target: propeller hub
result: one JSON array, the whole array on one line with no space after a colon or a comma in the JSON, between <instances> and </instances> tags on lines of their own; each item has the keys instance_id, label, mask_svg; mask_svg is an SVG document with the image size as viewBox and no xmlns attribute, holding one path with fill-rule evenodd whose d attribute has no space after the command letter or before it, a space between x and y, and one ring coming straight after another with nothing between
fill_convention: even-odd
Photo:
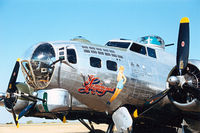
<instances>
[{"instance_id":1,"label":"propeller hub","mask_svg":"<svg viewBox=\"0 0 200 133\"><path fill-rule=\"evenodd\" d=\"M169 84L175 86L173 85L178 85L180 82L180 80L175 76L170 76L168 79Z\"/></svg>"},{"instance_id":2,"label":"propeller hub","mask_svg":"<svg viewBox=\"0 0 200 133\"><path fill-rule=\"evenodd\" d=\"M184 76L177 76L177 77L180 82L179 81L179 85L182 89L183 84L185 84L187 82Z\"/></svg>"}]
</instances>

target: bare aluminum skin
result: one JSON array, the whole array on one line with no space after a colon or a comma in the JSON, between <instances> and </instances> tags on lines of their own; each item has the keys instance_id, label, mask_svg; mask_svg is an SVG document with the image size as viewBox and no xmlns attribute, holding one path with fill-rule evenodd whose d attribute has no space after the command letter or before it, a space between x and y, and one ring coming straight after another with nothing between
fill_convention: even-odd
<instances>
[{"instance_id":1,"label":"bare aluminum skin","mask_svg":"<svg viewBox=\"0 0 200 133\"><path fill-rule=\"evenodd\" d=\"M55 88L61 88L65 89L83 105L88 109L97 111L98 112L104 112L112 114L118 107L125 105L133 105L138 108L143 108L147 99L155 95L169 87L167 80L170 73L174 69L176 57L166 52L162 48L154 47L150 45L137 44L144 46L147 51L147 47L155 49L156 53L156 58L151 58L148 54L144 55L131 51L130 48L133 43L137 43L130 40L115 40L120 42L121 41L130 42L131 45L127 49L118 48L107 46L101 46L85 43L73 41L67 41L46 42L36 45L31 52L29 59L22 61L21 66L28 84L36 91L41 92L51 90ZM181 104L174 101L167 96L155 106L154 109L159 111L159 115L155 114L150 114L148 117L155 119L163 119L168 121L177 117L182 109L187 115L198 116L200 111L199 106L199 102L196 98L191 102L185 104ZM115 89L117 84L117 75L119 70L115 71L107 70L106 63L108 60L117 62L117 67L124 66L124 74L127 79L123 89L114 101L109 106L107 103L113 94L108 91L101 96L101 94L98 90L90 87L88 93L80 93L79 90L85 87L84 83L86 83L91 77L98 78L103 87L109 89ZM46 60L36 60L32 58L37 48L47 43L53 50L55 55L50 57L56 57L50 62L46 63ZM42 77L37 77L32 64L36 62L36 67L38 62L42 62L48 66L40 71L47 74ZM74 64L69 62L67 58L67 49L74 49L76 54L77 62ZM101 68L92 67L90 64L90 57L95 57L101 59ZM200 67L200 62L197 60L191 60L191 64L195 65L199 69ZM64 104L62 99L57 102L61 107ZM67 103L66 106L60 108L66 110L69 106ZM53 112L59 110L59 108L52 109ZM26 64L30 67L30 71L26 68ZM48 50L44 55L48 56ZM47 68L51 68L49 73ZM60 96L66 93L64 91ZM56 104L51 107L57 106ZM40 110L43 112L42 107ZM192 111L191 113L186 111ZM25 72L25 70L29 71Z\"/></svg>"},{"instance_id":2,"label":"bare aluminum skin","mask_svg":"<svg viewBox=\"0 0 200 133\"><path fill-rule=\"evenodd\" d=\"M55 88L62 88L66 89L77 99L88 107L97 111L104 112L106 111L111 112L115 110L118 107L125 104L131 104L137 106L142 106L145 102L145 100L166 89L166 80L171 70L175 64L175 57L167 53L163 50L156 48L156 54L157 58L153 58L146 55L142 55L129 50L129 47L127 50L119 48L106 47L93 45L84 44L77 42L72 41L68 42L48 42L53 48L55 52L55 60L58 60L61 55L58 55L60 51L64 52L64 58L67 55L66 50L67 48L71 48L75 49L77 58L77 64L72 64L68 62L67 58L64 60L55 64L52 76L50 80L42 87L37 85L33 87L37 90L48 88L48 89ZM88 79L88 75L93 75L101 80L104 86L111 88L116 88L117 81L116 79L118 71L111 71L106 68L106 61L108 60L115 61L118 66L125 66L124 74L127 78L127 81L123 89L117 99L113 101L109 107L106 103L111 98L112 94L107 92L104 96L93 95L89 94L82 94L78 92L78 89L83 87L84 79ZM91 57L99 57L102 61L102 68L95 68L90 66L89 59ZM97 53L98 49L102 49L105 55L101 55L96 53L85 53L83 47L88 47L89 50L96 49ZM110 56L106 56L105 53L110 53ZM36 48L43 44L45 44L41 42ZM128 41L131 43L133 41ZM164 102L168 102L168 100ZM92 47L92 49L89 48ZM109 51L112 50L112 52ZM30 81L27 82L30 83Z\"/></svg>"}]
</instances>

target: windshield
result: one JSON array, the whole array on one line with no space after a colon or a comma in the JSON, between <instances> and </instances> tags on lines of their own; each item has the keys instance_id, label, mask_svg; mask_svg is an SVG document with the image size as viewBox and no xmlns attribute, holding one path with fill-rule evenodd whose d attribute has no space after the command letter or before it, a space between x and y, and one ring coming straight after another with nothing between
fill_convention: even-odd
<instances>
[{"instance_id":1,"label":"windshield","mask_svg":"<svg viewBox=\"0 0 200 133\"><path fill-rule=\"evenodd\" d=\"M55 52L53 48L50 44L46 43L42 44L40 44L34 51L30 59L31 60L26 60L22 61L23 71L25 75L28 84L37 89L39 89L43 88L47 86L52 76L54 68L53 63L56 59L55 56Z\"/></svg>"}]
</instances>

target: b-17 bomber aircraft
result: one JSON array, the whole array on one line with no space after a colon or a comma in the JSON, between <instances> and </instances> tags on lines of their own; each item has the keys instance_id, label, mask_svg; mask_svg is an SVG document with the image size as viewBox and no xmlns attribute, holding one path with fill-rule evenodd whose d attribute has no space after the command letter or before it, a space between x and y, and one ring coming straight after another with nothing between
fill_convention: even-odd
<instances>
[{"instance_id":1,"label":"b-17 bomber aircraft","mask_svg":"<svg viewBox=\"0 0 200 133\"><path fill-rule=\"evenodd\" d=\"M93 44L82 38L76 38L69 41L41 42L29 50L30 54L26 59L21 60L17 60L6 93L1 93L0 97L8 111L12 112L16 125L18 125L18 121L22 116L43 117L49 119L54 119L58 118L64 121L67 119L77 119L87 127L92 132L97 132L92 125L92 122L109 124L106 133L112 133L114 125L119 132L178 132L179 127L184 132L199 132L200 130L200 72L200 60L188 60L189 54L189 19L185 17L180 20L179 32L177 46L177 55L175 56L165 52L165 47L170 45L165 45L164 40L158 36L147 36L141 37L138 41L134 41L125 39L111 40L104 46ZM25 84L16 82L18 71L20 66L26 80ZM88 119L90 123L87 123L82 119Z\"/></svg>"}]
</instances>

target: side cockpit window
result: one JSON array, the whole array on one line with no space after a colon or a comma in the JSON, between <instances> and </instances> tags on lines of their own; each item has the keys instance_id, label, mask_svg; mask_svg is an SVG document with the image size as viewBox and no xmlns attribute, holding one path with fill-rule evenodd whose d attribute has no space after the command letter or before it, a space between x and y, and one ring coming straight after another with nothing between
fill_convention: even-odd
<instances>
[{"instance_id":1,"label":"side cockpit window","mask_svg":"<svg viewBox=\"0 0 200 133\"><path fill-rule=\"evenodd\" d=\"M76 64L77 63L77 59L75 50L71 48L67 48L67 58L69 63Z\"/></svg>"},{"instance_id":2,"label":"side cockpit window","mask_svg":"<svg viewBox=\"0 0 200 133\"><path fill-rule=\"evenodd\" d=\"M148 56L155 58L156 58L156 54L155 49L153 49L148 47L147 46Z\"/></svg>"},{"instance_id":3,"label":"side cockpit window","mask_svg":"<svg viewBox=\"0 0 200 133\"><path fill-rule=\"evenodd\" d=\"M101 59L94 57L90 57L90 64L92 67L101 68Z\"/></svg>"},{"instance_id":4,"label":"side cockpit window","mask_svg":"<svg viewBox=\"0 0 200 133\"><path fill-rule=\"evenodd\" d=\"M146 50L144 46L134 43L133 43L130 49L130 50L135 52L138 53L145 55L146 55Z\"/></svg>"}]
</instances>

